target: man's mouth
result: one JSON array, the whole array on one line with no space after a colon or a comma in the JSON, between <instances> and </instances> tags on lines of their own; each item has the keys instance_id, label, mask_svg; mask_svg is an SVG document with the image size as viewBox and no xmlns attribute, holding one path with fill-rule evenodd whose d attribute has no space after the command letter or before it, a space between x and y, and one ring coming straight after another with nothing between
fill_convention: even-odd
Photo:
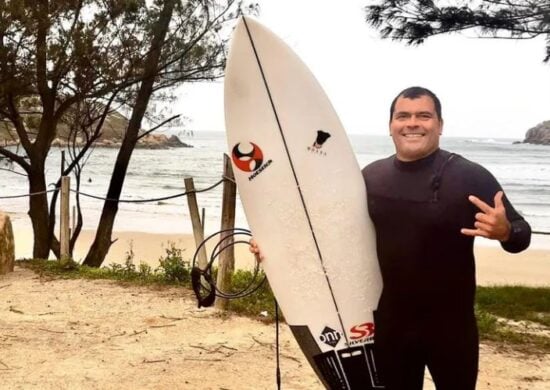
<instances>
[{"instance_id":1,"label":"man's mouth","mask_svg":"<svg viewBox=\"0 0 550 390\"><path fill-rule=\"evenodd\" d=\"M410 138L419 138L424 136L424 134L422 133L407 133L405 134L401 134L405 137Z\"/></svg>"}]
</instances>

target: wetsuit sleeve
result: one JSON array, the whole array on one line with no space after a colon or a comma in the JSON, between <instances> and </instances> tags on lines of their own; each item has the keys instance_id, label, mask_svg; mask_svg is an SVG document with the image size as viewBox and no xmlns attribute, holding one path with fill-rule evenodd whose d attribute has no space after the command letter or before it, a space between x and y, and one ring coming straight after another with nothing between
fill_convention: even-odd
<instances>
[{"instance_id":1,"label":"wetsuit sleeve","mask_svg":"<svg viewBox=\"0 0 550 390\"><path fill-rule=\"evenodd\" d=\"M523 251L529 246L531 237L531 229L529 225L519 213L515 209L505 195L503 201L506 211L506 216L511 225L511 230L509 239L505 242L501 242L502 248L508 252L513 253L517 253ZM485 202L493 206L494 198L495 194L499 191L504 191L494 176L487 170L479 165L475 164L476 168L474 170L473 175L479 195L478 196Z\"/></svg>"},{"instance_id":2,"label":"wetsuit sleeve","mask_svg":"<svg viewBox=\"0 0 550 390\"><path fill-rule=\"evenodd\" d=\"M529 224L523 218L513 207L505 195L502 202L505 204L507 218L511 225L511 230L509 239L505 242L501 242L502 248L508 252L513 253L517 253L523 251L529 246L531 237L531 229Z\"/></svg>"}]
</instances>

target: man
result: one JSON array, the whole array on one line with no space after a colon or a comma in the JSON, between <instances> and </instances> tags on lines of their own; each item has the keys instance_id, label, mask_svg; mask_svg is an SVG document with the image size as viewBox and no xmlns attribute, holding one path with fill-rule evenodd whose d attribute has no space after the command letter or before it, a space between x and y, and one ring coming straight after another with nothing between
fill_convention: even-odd
<instances>
[{"instance_id":1,"label":"man","mask_svg":"<svg viewBox=\"0 0 550 390\"><path fill-rule=\"evenodd\" d=\"M439 141L443 126L440 100L430 91L419 86L403 90L392 102L390 110L390 131L397 154L369 165L362 170L367 189L369 213L375 227L378 255L384 286L375 317L375 355L377 366L387 390L413 390L422 389L425 367L427 366L438 390L475 390L478 366L478 336L474 308L475 289L474 238L480 236L500 241L502 247L509 252L518 252L528 247L530 240L530 227L509 203L496 179L484 168L455 154L439 149ZM262 257L255 242L251 241L251 251Z\"/></svg>"},{"instance_id":2,"label":"man","mask_svg":"<svg viewBox=\"0 0 550 390\"><path fill-rule=\"evenodd\" d=\"M387 390L413 390L422 388L425 365L429 369L438 390L461 389L475 389L478 367L478 333L474 314L475 272L473 249L474 237L480 236L499 241L506 251L516 253L528 247L530 240L530 227L508 202L495 178L484 168L457 155L439 149L439 140L443 126L440 101L431 91L420 87L412 87L401 92L392 103L390 111L390 133L396 148L395 155L368 165L363 171L367 188L369 212L375 226L378 254L384 286L375 317L376 332L375 341L376 361Z\"/></svg>"}]
</instances>

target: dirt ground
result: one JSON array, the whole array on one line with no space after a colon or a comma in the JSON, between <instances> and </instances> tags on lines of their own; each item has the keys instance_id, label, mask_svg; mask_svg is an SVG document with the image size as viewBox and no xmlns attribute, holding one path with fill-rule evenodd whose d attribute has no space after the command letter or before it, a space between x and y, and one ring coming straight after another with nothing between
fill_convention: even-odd
<instances>
[{"instance_id":1,"label":"dirt ground","mask_svg":"<svg viewBox=\"0 0 550 390\"><path fill-rule=\"evenodd\" d=\"M253 319L224 314L212 309L197 309L194 299L188 292L173 288L124 287L109 281L63 280L41 277L29 270L16 267L15 273L0 277L0 379L1 389L228 389L275 389L275 326ZM509 352L498 352L493 346L481 345L479 389L519 389L540 390L550 388L550 356L527 355ZM283 325L281 329L281 368L283 389L321 389L320 383L300 352L287 327ZM427 376L425 389L434 389Z\"/></svg>"}]
</instances>

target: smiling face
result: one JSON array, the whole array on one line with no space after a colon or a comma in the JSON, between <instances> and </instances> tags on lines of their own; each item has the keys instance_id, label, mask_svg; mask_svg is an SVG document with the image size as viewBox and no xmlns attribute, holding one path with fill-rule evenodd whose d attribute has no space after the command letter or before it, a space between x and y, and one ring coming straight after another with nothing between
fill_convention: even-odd
<instances>
[{"instance_id":1,"label":"smiling face","mask_svg":"<svg viewBox=\"0 0 550 390\"><path fill-rule=\"evenodd\" d=\"M427 156L434 152L439 146L439 139L442 132L443 121L437 114L434 102L430 96L423 95L412 99L401 96L396 100L394 109L390 123L390 131L396 150L397 158L402 161L414 161Z\"/></svg>"}]
</instances>

